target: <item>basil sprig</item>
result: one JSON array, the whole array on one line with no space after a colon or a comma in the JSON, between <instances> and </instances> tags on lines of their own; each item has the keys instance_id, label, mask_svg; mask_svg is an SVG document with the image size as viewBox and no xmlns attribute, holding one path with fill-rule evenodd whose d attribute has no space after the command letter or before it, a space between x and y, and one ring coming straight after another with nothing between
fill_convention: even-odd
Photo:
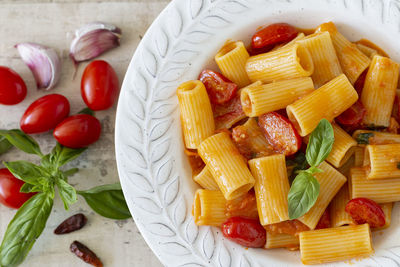
<instances>
[{"instance_id":1,"label":"basil sprig","mask_svg":"<svg viewBox=\"0 0 400 267\"><path fill-rule=\"evenodd\" d=\"M318 197L320 189L319 181L312 175L323 171L317 167L327 158L327 157L331 151L334 141L334 134L332 126L327 119L322 119L316 128L312 133L310 137L306 152L306 157L307 163L311 166L306 170L300 170L292 183L288 196L289 219L296 219L302 216L312 208Z\"/></svg>"},{"instance_id":2,"label":"basil sprig","mask_svg":"<svg viewBox=\"0 0 400 267\"><path fill-rule=\"evenodd\" d=\"M18 211L8 226L0 248L0 267L11 266L15 266L21 263L26 257L36 240L42 232L45 226L53 205L53 200L55 196L55 187L57 187L60 197L64 204L64 208L68 210L70 205L77 201L77 193L83 196L89 205L96 212L105 217L116 219L125 219L131 217L122 192L120 184L105 185L85 191L77 191L73 186L68 183L68 176L74 175L78 170L76 167L68 170L61 170L62 166L80 156L87 148L73 149L65 147L58 143L49 154L44 155L41 151L39 145L33 138L19 130L0 130L0 149L4 146L7 149L0 150L1 154L13 146L27 153L36 155L40 157L40 166L27 161L2 162L15 177L25 182L19 191L26 193L33 192L39 192L25 202Z\"/></svg>"},{"instance_id":3,"label":"basil sprig","mask_svg":"<svg viewBox=\"0 0 400 267\"><path fill-rule=\"evenodd\" d=\"M126 219L132 217L127 206L122 190L120 183L115 183L117 184L112 184L99 186L85 191L78 191L78 195L79 194L84 197L89 206L96 212L101 215L108 218L115 219Z\"/></svg>"},{"instance_id":4,"label":"basil sprig","mask_svg":"<svg viewBox=\"0 0 400 267\"><path fill-rule=\"evenodd\" d=\"M12 148L12 144L3 136L0 136L0 155L7 152L8 150Z\"/></svg>"}]
</instances>

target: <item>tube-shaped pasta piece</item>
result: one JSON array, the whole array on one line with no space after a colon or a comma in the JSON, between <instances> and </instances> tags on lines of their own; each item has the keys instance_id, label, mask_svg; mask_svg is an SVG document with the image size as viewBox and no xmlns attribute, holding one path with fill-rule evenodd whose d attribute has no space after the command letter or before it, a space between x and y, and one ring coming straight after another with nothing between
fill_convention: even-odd
<instances>
[{"instance_id":1,"label":"tube-shaped pasta piece","mask_svg":"<svg viewBox=\"0 0 400 267\"><path fill-rule=\"evenodd\" d=\"M355 158L354 165L355 167L359 167L363 166L364 158L364 148L359 146L358 145L355 149L355 154L354 152Z\"/></svg>"},{"instance_id":2,"label":"tube-shaped pasta piece","mask_svg":"<svg viewBox=\"0 0 400 267\"><path fill-rule=\"evenodd\" d=\"M266 238L266 242L264 247L265 249L280 248L288 248L292 249L300 247L299 246L299 240L298 236L291 235L287 234L272 234L268 232L267 233Z\"/></svg>"},{"instance_id":3,"label":"tube-shaped pasta piece","mask_svg":"<svg viewBox=\"0 0 400 267\"><path fill-rule=\"evenodd\" d=\"M250 190L254 186L255 181L248 168L245 160L236 147L228 134L223 131L208 138L201 143L198 149L199 154L208 167L220 189L227 200L231 200L244 194Z\"/></svg>"},{"instance_id":4,"label":"tube-shaped pasta piece","mask_svg":"<svg viewBox=\"0 0 400 267\"><path fill-rule=\"evenodd\" d=\"M367 166L367 179L377 179L396 178L400 178L400 144L388 144L386 145L367 145L365 149L364 158L364 166Z\"/></svg>"},{"instance_id":5,"label":"tube-shaped pasta piece","mask_svg":"<svg viewBox=\"0 0 400 267\"><path fill-rule=\"evenodd\" d=\"M254 191L255 191L260 222L263 225L278 223L284 221L289 220L288 211L288 205L287 196L290 188L287 173L285 161L285 155L280 154L265 157L253 159L248 162L252 173L255 179Z\"/></svg>"},{"instance_id":6,"label":"tube-shaped pasta piece","mask_svg":"<svg viewBox=\"0 0 400 267\"><path fill-rule=\"evenodd\" d=\"M350 259L356 257L365 257L375 253L372 247L371 232L368 224L364 224L362 225L357 225L345 226L334 228L330 228L318 230L301 232L299 238L300 242L301 260L303 264L319 264Z\"/></svg>"},{"instance_id":7,"label":"tube-shaped pasta piece","mask_svg":"<svg viewBox=\"0 0 400 267\"><path fill-rule=\"evenodd\" d=\"M367 73L363 89L361 95L361 100L366 110L366 114L363 119L364 124L372 126L382 126L386 127L389 126L392 109L395 97L399 74L399 64L386 57L375 55L372 60L371 65Z\"/></svg>"},{"instance_id":8,"label":"tube-shaped pasta piece","mask_svg":"<svg viewBox=\"0 0 400 267\"><path fill-rule=\"evenodd\" d=\"M314 71L311 77L312 77L315 87L318 88L327 82L338 76L343 73L334 47L330 36L329 32L324 32L322 33L316 33L308 36L298 41L298 43L302 44L308 49L311 54L312 60L314 64Z\"/></svg>"},{"instance_id":9,"label":"tube-shaped pasta piece","mask_svg":"<svg viewBox=\"0 0 400 267\"><path fill-rule=\"evenodd\" d=\"M335 78L318 89L291 104L287 106L286 110L289 118L299 132L301 136L305 136L313 131L320 121L320 120L324 118L331 121L351 106L357 101L358 97L357 93L344 74L342 74Z\"/></svg>"},{"instance_id":10,"label":"tube-shaped pasta piece","mask_svg":"<svg viewBox=\"0 0 400 267\"><path fill-rule=\"evenodd\" d=\"M320 185L320 190L319 195L313 207L304 215L297 219L306 225L311 229L315 229L316 225L317 225L320 218L331 201L346 181L346 177L339 172L333 167L325 162L323 162L317 167L323 170L323 172L314 174Z\"/></svg>"},{"instance_id":11,"label":"tube-shaped pasta piece","mask_svg":"<svg viewBox=\"0 0 400 267\"><path fill-rule=\"evenodd\" d=\"M369 144L373 145L394 144L400 144L400 135L386 132L381 132L369 130L357 130L353 133L353 137L357 142L360 147L364 147L364 146Z\"/></svg>"},{"instance_id":12,"label":"tube-shaped pasta piece","mask_svg":"<svg viewBox=\"0 0 400 267\"><path fill-rule=\"evenodd\" d=\"M219 190L219 188L207 166L205 166L200 173L193 177L193 180L205 189L212 190Z\"/></svg>"},{"instance_id":13,"label":"tube-shaped pasta piece","mask_svg":"<svg viewBox=\"0 0 400 267\"><path fill-rule=\"evenodd\" d=\"M303 96L308 94L314 91L313 80L309 77L302 77L304 78L299 78L275 82L258 86L247 87L241 90L241 100L242 108L245 114L250 117L256 117L269 112L285 108L287 106Z\"/></svg>"},{"instance_id":14,"label":"tube-shaped pasta piece","mask_svg":"<svg viewBox=\"0 0 400 267\"><path fill-rule=\"evenodd\" d=\"M358 198L362 197L371 199L378 203L384 203L400 201L400 179L396 178L388 179L384 179L368 180L366 177L366 170L362 167L351 168L351 187L350 185L351 198Z\"/></svg>"},{"instance_id":15,"label":"tube-shaped pasta piece","mask_svg":"<svg viewBox=\"0 0 400 267\"><path fill-rule=\"evenodd\" d=\"M331 223L332 227L339 227L345 225L353 225L355 224L350 215L346 212L345 211L345 207L348 202L350 199L349 191L349 187L347 183L342 186L342 187L333 199L331 203L330 204L330 209Z\"/></svg>"},{"instance_id":16,"label":"tube-shaped pasta piece","mask_svg":"<svg viewBox=\"0 0 400 267\"><path fill-rule=\"evenodd\" d=\"M338 168L340 167L354 154L357 143L350 135L336 124L332 124L334 132L334 136L335 140L330 153L326 159L330 163L335 167Z\"/></svg>"},{"instance_id":17,"label":"tube-shaped pasta piece","mask_svg":"<svg viewBox=\"0 0 400 267\"><path fill-rule=\"evenodd\" d=\"M299 40L303 39L305 36L305 34L301 32L296 36L296 37L289 42L284 44L277 45L276 44L274 48L269 51L274 51L279 49L289 47L287 46L293 45Z\"/></svg>"},{"instance_id":18,"label":"tube-shaped pasta piece","mask_svg":"<svg viewBox=\"0 0 400 267\"><path fill-rule=\"evenodd\" d=\"M381 230L385 229L389 227L391 223L391 217L392 213L393 203L382 203L384 204L379 204L383 211L385 215L385 225L381 227L377 228L372 228L371 230L375 231L377 230Z\"/></svg>"},{"instance_id":19,"label":"tube-shaped pasta piece","mask_svg":"<svg viewBox=\"0 0 400 267\"><path fill-rule=\"evenodd\" d=\"M329 32L340 63L342 69L352 84L354 84L363 71L370 65L370 60L365 54L360 51L354 43L352 43L341 34L337 29L333 22L329 22L320 25L317 29L317 32Z\"/></svg>"},{"instance_id":20,"label":"tube-shaped pasta piece","mask_svg":"<svg viewBox=\"0 0 400 267\"><path fill-rule=\"evenodd\" d=\"M314 67L310 53L307 48L297 43L271 52L269 52L251 57L247 60L246 67L246 71L249 77L252 82L259 80L265 83L274 81L275 80L289 79L309 76L314 72Z\"/></svg>"},{"instance_id":21,"label":"tube-shaped pasta piece","mask_svg":"<svg viewBox=\"0 0 400 267\"><path fill-rule=\"evenodd\" d=\"M242 41L235 42L229 41L224 44L224 45L215 56L215 60L217 64L223 75L235 83L240 87L243 87L251 83L247 75L245 68L246 62L249 57L249 55Z\"/></svg>"},{"instance_id":22,"label":"tube-shaped pasta piece","mask_svg":"<svg viewBox=\"0 0 400 267\"><path fill-rule=\"evenodd\" d=\"M193 80L181 84L177 89L177 93L181 114L180 116L182 125L184 141L185 141L185 146L190 149L197 149L198 145L205 139L213 134L215 129L213 114L210 101L205 87L201 81Z\"/></svg>"},{"instance_id":23,"label":"tube-shaped pasta piece","mask_svg":"<svg viewBox=\"0 0 400 267\"><path fill-rule=\"evenodd\" d=\"M220 190L214 190L198 189L195 193L194 200L193 209L192 213L194 217L194 220L197 225L203 225L222 226L220 225L227 220L226 212L226 200Z\"/></svg>"},{"instance_id":24,"label":"tube-shaped pasta piece","mask_svg":"<svg viewBox=\"0 0 400 267\"><path fill-rule=\"evenodd\" d=\"M356 45L359 50L371 59L376 55L378 54L377 50L374 49L369 47L362 44L358 44L358 42Z\"/></svg>"}]
</instances>

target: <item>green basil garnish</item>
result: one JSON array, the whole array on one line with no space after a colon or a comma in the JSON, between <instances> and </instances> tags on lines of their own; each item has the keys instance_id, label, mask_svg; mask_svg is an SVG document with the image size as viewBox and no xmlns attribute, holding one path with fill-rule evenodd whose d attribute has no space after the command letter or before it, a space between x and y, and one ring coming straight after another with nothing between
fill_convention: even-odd
<instances>
[{"instance_id":1,"label":"green basil garnish","mask_svg":"<svg viewBox=\"0 0 400 267\"><path fill-rule=\"evenodd\" d=\"M374 136L374 133L370 132L371 133L361 133L357 135L356 140L358 144L369 144L369 139Z\"/></svg>"}]
</instances>

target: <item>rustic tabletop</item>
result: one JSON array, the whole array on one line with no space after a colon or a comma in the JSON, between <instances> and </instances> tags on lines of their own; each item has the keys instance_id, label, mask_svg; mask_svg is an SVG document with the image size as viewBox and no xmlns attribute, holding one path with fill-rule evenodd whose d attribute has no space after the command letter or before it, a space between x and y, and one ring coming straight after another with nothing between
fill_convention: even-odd
<instances>
[{"instance_id":1,"label":"rustic tabletop","mask_svg":"<svg viewBox=\"0 0 400 267\"><path fill-rule=\"evenodd\" d=\"M56 0L1 0L0 8L0 65L11 67L21 75L28 87L28 95L24 101L14 106L0 105L0 129L19 128L19 121L27 106L39 97L51 93L64 94L71 102L71 113L76 113L85 106L80 94L80 77L87 63L81 63L75 79L73 79L74 67L68 56L69 47L75 29L89 22L96 21L108 22L119 26L122 30L121 46L98 57L109 62L117 72L121 83L130 60L141 38L154 19L170 1L164 0L116 0L112 1ZM22 266L38 267L51 266L89 266L69 251L69 247L72 241L77 240L87 245L101 258L105 266L162 266L158 260L148 247L137 229L133 220L116 221L104 218L94 213L82 198L78 197L78 202L71 207L69 211L65 211L60 200L56 198L55 205L45 230L34 246ZM81 170L69 180L77 189L86 189L99 185L118 181L114 148L114 127L116 106L109 110L95 113L102 123L102 135L99 141L93 145L77 160L70 164L70 167L77 167ZM38 91L33 77L29 69L22 61L14 45L20 42L36 42L55 48L63 60L61 78L56 88L50 91ZM53 234L54 228L66 218L78 212L84 213L88 218L88 223L83 229L67 235L57 236ZM16 211L0 205L0 238L4 235L5 229ZM49 152L56 142L50 133L34 135L44 152ZM11 161L25 159L35 161L34 157L28 156L13 148L10 152L0 156L0 161Z\"/></svg>"}]
</instances>

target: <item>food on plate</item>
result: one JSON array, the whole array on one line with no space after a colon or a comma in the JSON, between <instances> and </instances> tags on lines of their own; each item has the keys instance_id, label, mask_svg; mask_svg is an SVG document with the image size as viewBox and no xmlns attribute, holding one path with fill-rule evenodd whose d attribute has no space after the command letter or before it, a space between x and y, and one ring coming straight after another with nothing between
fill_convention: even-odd
<instances>
[{"instance_id":1,"label":"food on plate","mask_svg":"<svg viewBox=\"0 0 400 267\"><path fill-rule=\"evenodd\" d=\"M197 169L193 174L193 180L201 187L194 195L193 214L195 224L221 227L223 235L230 240L246 247L270 249L277 248L300 249L303 264L317 264L368 256L373 253L371 230L380 230L390 226L393 202L400 201L400 143L397 87L399 75L399 65L377 46L365 40L354 43L339 32L333 22L320 24L313 32L305 31L285 23L270 24L253 34L250 48L246 50L245 41L226 41L214 58L220 70L206 68L201 72L197 80L188 81L180 85L177 91L181 113L184 145L197 159Z\"/></svg>"}]
</instances>

